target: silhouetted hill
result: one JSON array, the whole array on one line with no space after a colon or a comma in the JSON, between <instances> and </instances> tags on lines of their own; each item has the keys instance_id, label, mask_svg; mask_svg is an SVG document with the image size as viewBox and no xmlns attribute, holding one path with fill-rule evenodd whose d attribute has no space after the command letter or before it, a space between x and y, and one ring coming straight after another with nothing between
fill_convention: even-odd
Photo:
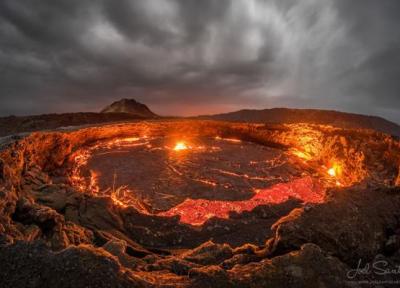
<instances>
[{"instance_id":1,"label":"silhouetted hill","mask_svg":"<svg viewBox=\"0 0 400 288\"><path fill-rule=\"evenodd\" d=\"M145 104L140 103L133 99L122 99L120 100L115 102L105 108L100 112L103 113L127 113L129 114L147 118L153 118L158 116L150 110Z\"/></svg>"},{"instance_id":2,"label":"silhouetted hill","mask_svg":"<svg viewBox=\"0 0 400 288\"><path fill-rule=\"evenodd\" d=\"M327 125L344 128L360 128L371 129L397 136L400 136L400 126L383 118L375 116L370 116L326 110L307 109L272 108L274 109L254 110L247 109L234 112L213 115L201 116L199 117L201 118L217 120L241 122L280 123L307 123Z\"/></svg>"}]
</instances>

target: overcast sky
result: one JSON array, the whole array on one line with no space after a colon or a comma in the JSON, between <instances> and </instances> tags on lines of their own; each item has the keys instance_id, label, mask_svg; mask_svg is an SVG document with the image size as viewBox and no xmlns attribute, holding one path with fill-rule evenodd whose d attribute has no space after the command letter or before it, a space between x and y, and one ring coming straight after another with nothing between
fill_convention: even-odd
<instances>
[{"instance_id":1,"label":"overcast sky","mask_svg":"<svg viewBox=\"0 0 400 288\"><path fill-rule=\"evenodd\" d=\"M96 111L119 98L133 98L146 104L157 113L165 115L187 115L222 112L245 108L295 107L304 108L322 108L378 115L400 123L400 0L148 0L0 0L0 115L17 115L77 111Z\"/></svg>"}]
</instances>

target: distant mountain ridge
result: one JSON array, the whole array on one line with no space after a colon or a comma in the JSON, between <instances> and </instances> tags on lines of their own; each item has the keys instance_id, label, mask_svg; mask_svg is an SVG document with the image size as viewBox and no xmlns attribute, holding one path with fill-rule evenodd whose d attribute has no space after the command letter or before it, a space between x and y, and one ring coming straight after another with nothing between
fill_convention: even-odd
<instances>
[{"instance_id":1,"label":"distant mountain ridge","mask_svg":"<svg viewBox=\"0 0 400 288\"><path fill-rule=\"evenodd\" d=\"M213 115L200 116L200 118L227 121L261 123L309 123L314 124L329 125L342 128L358 128L371 129L400 137L400 125L377 116L371 116L328 110L306 109L274 108L270 109L256 110L246 109L233 112Z\"/></svg>"},{"instance_id":2,"label":"distant mountain ridge","mask_svg":"<svg viewBox=\"0 0 400 288\"><path fill-rule=\"evenodd\" d=\"M87 125L105 123L125 121L133 121L145 119L145 118L125 113L104 113L82 112L77 113L48 114L28 116L16 116L0 117L0 137L12 134L19 133L36 131L60 128L58 127Z\"/></svg>"},{"instance_id":3,"label":"distant mountain ridge","mask_svg":"<svg viewBox=\"0 0 400 288\"><path fill-rule=\"evenodd\" d=\"M125 113L141 117L148 118L152 118L159 117L149 109L146 105L136 101L137 100L131 99L125 99L127 98L114 102L110 105L104 108L101 112L102 113Z\"/></svg>"}]
</instances>

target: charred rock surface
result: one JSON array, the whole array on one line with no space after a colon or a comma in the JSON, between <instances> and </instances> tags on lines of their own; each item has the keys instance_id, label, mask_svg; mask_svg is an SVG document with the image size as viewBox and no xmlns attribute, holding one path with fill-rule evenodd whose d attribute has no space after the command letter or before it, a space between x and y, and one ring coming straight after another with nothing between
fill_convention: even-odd
<instances>
[{"instance_id":1,"label":"charred rock surface","mask_svg":"<svg viewBox=\"0 0 400 288\"><path fill-rule=\"evenodd\" d=\"M349 272L361 263L386 261L393 270L400 261L400 194L398 183L400 160L400 145L398 141L384 134L361 130L347 130L324 126L302 125L256 125L201 121L160 122L106 125L67 132L35 133L10 143L0 151L0 287L355 287L362 286L361 280L398 280L394 274L379 276L374 274L349 277ZM126 205L114 194L96 194L91 189L80 191L71 178L75 159L82 149L103 141L128 137L152 136L157 137L174 137L183 133L195 137L218 137L247 141L282 151L305 173L319 181L326 191L322 202L306 203L301 199L288 198L285 202L260 205L249 211L231 212L228 219L212 217L199 227L180 222L179 216L158 215L137 205Z\"/></svg>"},{"instance_id":2,"label":"charred rock surface","mask_svg":"<svg viewBox=\"0 0 400 288\"><path fill-rule=\"evenodd\" d=\"M383 187L377 188L353 187L344 191L332 190L327 196L326 203L320 204L317 209L308 209L302 208L294 209L290 214L276 222L272 228L275 232L275 236L269 244L271 254L279 254L299 248L305 243L315 243L326 251L352 266L356 265L358 261L371 259L385 248L386 243L391 235L390 231L398 231L399 225L398 213L392 213L400 206L400 187L389 189Z\"/></svg>"},{"instance_id":3,"label":"charred rock surface","mask_svg":"<svg viewBox=\"0 0 400 288\"><path fill-rule=\"evenodd\" d=\"M90 246L71 246L59 252L54 252L48 249L44 244L40 243L19 242L14 245L1 248L0 259L1 264L0 274L2 281L2 287L145 287L146 282L136 278L136 277L122 267L117 258L106 252L105 249L97 249Z\"/></svg>"}]
</instances>

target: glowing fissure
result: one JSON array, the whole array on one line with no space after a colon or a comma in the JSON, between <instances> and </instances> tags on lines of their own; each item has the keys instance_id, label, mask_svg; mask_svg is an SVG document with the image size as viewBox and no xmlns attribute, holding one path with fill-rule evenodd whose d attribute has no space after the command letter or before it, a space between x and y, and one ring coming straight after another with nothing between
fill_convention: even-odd
<instances>
[{"instance_id":1,"label":"glowing fissure","mask_svg":"<svg viewBox=\"0 0 400 288\"><path fill-rule=\"evenodd\" d=\"M218 183L216 182L205 179L201 179L195 178L191 180L196 181L207 185L212 186L214 187L218 185Z\"/></svg>"},{"instance_id":2,"label":"glowing fissure","mask_svg":"<svg viewBox=\"0 0 400 288\"><path fill-rule=\"evenodd\" d=\"M214 138L216 139L214 140L216 140L226 141L236 143L241 143L242 141L242 140L234 138L223 138L218 136Z\"/></svg>"},{"instance_id":3,"label":"glowing fissure","mask_svg":"<svg viewBox=\"0 0 400 288\"><path fill-rule=\"evenodd\" d=\"M228 219L230 213L234 211L238 213L245 211L251 211L258 206L263 205L283 203L291 198L295 198L308 203L322 203L325 191L322 185L317 181L309 177L304 177L288 183L280 183L269 188L256 191L258 193L250 199L242 201L216 201L201 199L187 199L183 202L167 211L157 214L160 216L180 216L180 222L192 225L203 225L209 219L213 217Z\"/></svg>"},{"instance_id":4,"label":"glowing fissure","mask_svg":"<svg viewBox=\"0 0 400 288\"><path fill-rule=\"evenodd\" d=\"M278 178L274 176L266 177L251 176L247 174L240 174L229 171L224 170L220 169L211 169L218 172L220 172L219 173L235 177L243 178L253 180L266 181L270 181L276 179Z\"/></svg>"}]
</instances>

